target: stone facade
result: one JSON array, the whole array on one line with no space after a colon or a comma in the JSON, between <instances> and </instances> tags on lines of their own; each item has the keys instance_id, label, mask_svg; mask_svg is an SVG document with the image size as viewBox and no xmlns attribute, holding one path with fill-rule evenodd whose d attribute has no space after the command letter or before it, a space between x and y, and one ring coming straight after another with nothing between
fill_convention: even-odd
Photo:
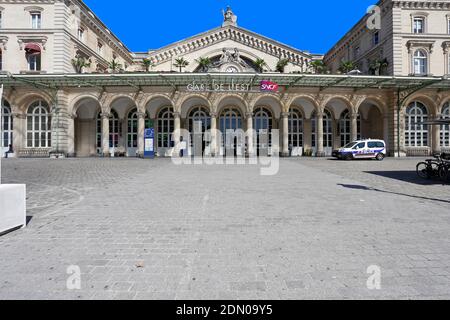
<instances>
[{"instance_id":1,"label":"stone facade","mask_svg":"<svg viewBox=\"0 0 450 320\"><path fill-rule=\"evenodd\" d=\"M0 1L2 16L0 33L4 69L13 74L35 74L15 78L20 85L6 85L4 97L4 118L12 125L6 130L8 141L4 143L4 149L11 143L18 157L47 156L51 153L79 157L116 155L139 156L143 154L143 136L145 128L154 127L156 132L156 151L159 156L173 156L178 136L171 136L175 129L184 129L193 132L193 121L202 121L202 130L215 129L269 130L280 129L279 153L285 156L330 155L332 150L358 138L376 138L386 140L390 155L423 155L449 148L449 128L415 126L410 123L448 115L448 91L428 88L424 86L400 92L394 87L356 88L350 84L341 86L327 85L297 85L304 75L312 72L311 62L321 57L285 45L237 26L237 18L230 8L225 12L223 26L145 54L130 52L81 1ZM225 78L237 83L245 77L248 88L227 91L207 90L190 90L188 86L175 85L163 75L180 71L179 75L195 83L207 71L212 82ZM59 73L73 74L75 69L72 63L75 56L90 59L91 65L82 69L83 74L77 75L75 85L65 85L60 78L50 87L40 84L39 78L52 77ZM379 49L388 55L390 42L383 34L392 28L389 16L394 12L407 15L398 2L380 2L383 13ZM339 54L359 37L367 42L368 32L354 30L362 26L362 21L353 30L355 35L348 34L324 59L329 64L340 59ZM104 73L113 58L122 66L120 84L114 81L115 75L101 75L103 80L110 78L111 84L96 85L93 72ZM275 92L261 91L254 79L258 76L274 82L286 81L287 73L301 74ZM41 70L27 71L27 55L41 55ZM36 12L40 13L41 28L27 30L26 25ZM159 78L160 84L145 85L138 82L149 74ZM404 67L394 63L389 65L389 74L404 74ZM224 154L225 145L210 145L210 152L214 155ZM285 73L274 73L277 63L286 58ZM254 147L251 141L235 147L246 152ZM406 34L402 34L405 44L413 38L423 38L427 36ZM426 38L421 43L437 42L432 48L443 49L442 42ZM428 16L443 14L445 10L435 7ZM143 57L152 62L147 73L142 62ZM200 58L209 58L210 64L206 67L199 64ZM182 58L190 63L181 67L176 60ZM314 80L326 83L327 79L324 75ZM376 84L391 78L374 78ZM426 30L432 30L434 23L428 22ZM266 65L257 65L258 59L263 59ZM432 61L430 70L439 70ZM0 79L12 79L7 75L0 75ZM99 42L103 44L101 52L98 47ZM337 85L346 78L336 80ZM194 146L187 151L192 154Z\"/></svg>"},{"instance_id":2,"label":"stone facade","mask_svg":"<svg viewBox=\"0 0 450 320\"><path fill-rule=\"evenodd\" d=\"M388 62L379 72L384 75L407 76L411 75L430 76L441 76L449 74L450 58L448 52L450 41L450 2L441 0L411 1L382 0L377 5L379 9L369 10L368 14L361 19L324 57L324 61L329 67L332 73L337 73L342 61L352 61L356 63L359 70L365 74L374 74L373 62L379 60ZM424 55L424 70L415 70L414 63L414 54L420 50Z\"/></svg>"}]
</instances>

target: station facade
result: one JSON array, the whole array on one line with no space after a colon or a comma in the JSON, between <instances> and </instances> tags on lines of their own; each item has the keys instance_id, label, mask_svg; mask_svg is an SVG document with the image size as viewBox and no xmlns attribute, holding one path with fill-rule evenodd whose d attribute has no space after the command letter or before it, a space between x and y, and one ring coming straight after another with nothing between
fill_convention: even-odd
<instances>
[{"instance_id":1,"label":"station facade","mask_svg":"<svg viewBox=\"0 0 450 320\"><path fill-rule=\"evenodd\" d=\"M224 12L222 26L157 50L134 54L122 44L81 1L28 1L26 5L21 1L0 1L1 22L0 33L2 75L0 81L4 86L2 155L11 145L17 157L47 157L52 153L71 157L110 156L142 156L144 149L144 129L155 128L155 152L161 157L172 156L179 138L172 133L182 128L192 132L196 123L201 123L202 132L218 129L223 133L229 129L270 133L274 128L279 130L279 149L268 150L287 156L327 156L335 149L361 137L386 140L390 156L427 155L433 152L450 150L449 127L416 125L422 121L449 117L450 85L444 72L438 77L428 74L395 75L396 68L389 68L393 73L385 76L316 74L313 61L322 60L323 56L299 50L239 27L236 16L229 8ZM23 36L22 27L12 21L30 21L30 32ZM210 150L212 155L225 155L223 143ZM396 1L383 1L379 4L393 9L397 7ZM234 147L244 153L249 149L248 141ZM334 59L332 52L327 54L325 61ZM195 147L190 145L188 153Z\"/></svg>"}]
</instances>

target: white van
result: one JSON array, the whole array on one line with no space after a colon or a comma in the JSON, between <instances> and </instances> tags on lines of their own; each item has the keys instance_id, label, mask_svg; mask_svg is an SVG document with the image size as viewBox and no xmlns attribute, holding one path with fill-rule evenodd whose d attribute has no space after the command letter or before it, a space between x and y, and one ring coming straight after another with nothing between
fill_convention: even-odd
<instances>
[{"instance_id":1,"label":"white van","mask_svg":"<svg viewBox=\"0 0 450 320\"><path fill-rule=\"evenodd\" d=\"M369 139L365 140L360 140L352 142L343 147L337 150L333 151L332 156L339 159L349 160L356 159L376 159L382 161L386 156L386 143L382 140L378 140Z\"/></svg>"}]
</instances>

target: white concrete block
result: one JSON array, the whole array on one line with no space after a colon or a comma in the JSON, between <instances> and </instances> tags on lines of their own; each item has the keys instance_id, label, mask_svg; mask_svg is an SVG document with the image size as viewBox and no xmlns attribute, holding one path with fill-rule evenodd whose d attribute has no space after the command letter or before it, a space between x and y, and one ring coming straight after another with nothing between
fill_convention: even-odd
<instances>
[{"instance_id":1,"label":"white concrete block","mask_svg":"<svg viewBox=\"0 0 450 320\"><path fill-rule=\"evenodd\" d=\"M2 233L18 227L26 227L26 185L20 185L4 184L0 186L0 234Z\"/></svg>"}]
</instances>

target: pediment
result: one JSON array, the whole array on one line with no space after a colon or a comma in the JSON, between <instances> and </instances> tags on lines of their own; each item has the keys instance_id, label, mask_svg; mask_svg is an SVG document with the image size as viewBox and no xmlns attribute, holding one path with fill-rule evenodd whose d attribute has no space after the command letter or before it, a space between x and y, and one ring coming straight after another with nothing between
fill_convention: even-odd
<instances>
[{"instance_id":1,"label":"pediment","mask_svg":"<svg viewBox=\"0 0 450 320\"><path fill-rule=\"evenodd\" d=\"M207 51L211 54L216 51L219 56L223 49L233 50L235 47L239 47L241 52L245 52L247 47L249 52L256 52L273 57L278 59L283 58L288 59L290 63L296 66L302 66L309 63L312 58L311 54L307 53L245 29L235 26L223 26L169 45L155 51L149 52L149 57L154 63L156 67L163 64L171 61L176 58L181 57L198 52L203 52ZM226 41L226 46L223 45Z\"/></svg>"}]
</instances>

